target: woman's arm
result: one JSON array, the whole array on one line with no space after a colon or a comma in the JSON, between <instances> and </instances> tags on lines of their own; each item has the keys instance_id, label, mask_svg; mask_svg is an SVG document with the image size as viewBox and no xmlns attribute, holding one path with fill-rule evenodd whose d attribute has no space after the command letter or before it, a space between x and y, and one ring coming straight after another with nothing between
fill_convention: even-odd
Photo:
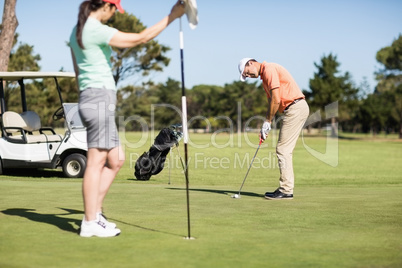
<instances>
[{"instance_id":1,"label":"woman's arm","mask_svg":"<svg viewBox=\"0 0 402 268\"><path fill-rule=\"evenodd\" d=\"M76 61L74 53L72 49L70 47L71 53L71 54L73 62L74 69L76 78L77 88L79 91L79 86L78 79L79 71Z\"/></svg>"},{"instance_id":2,"label":"woman's arm","mask_svg":"<svg viewBox=\"0 0 402 268\"><path fill-rule=\"evenodd\" d=\"M170 14L164 18L156 24L146 29L139 33L127 33L119 31L113 36L109 43L109 45L116 47L123 48L135 47L135 46L146 43L154 38L158 35L172 22L177 18L181 17L184 13L184 5L179 0L173 7Z\"/></svg>"}]
</instances>

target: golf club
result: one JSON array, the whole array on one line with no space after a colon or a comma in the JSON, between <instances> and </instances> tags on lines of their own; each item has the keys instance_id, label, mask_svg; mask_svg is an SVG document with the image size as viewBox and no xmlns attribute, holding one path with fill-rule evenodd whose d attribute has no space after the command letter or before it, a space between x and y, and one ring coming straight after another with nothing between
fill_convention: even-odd
<instances>
[{"instance_id":1,"label":"golf club","mask_svg":"<svg viewBox=\"0 0 402 268\"><path fill-rule=\"evenodd\" d=\"M170 186L171 182L171 167L173 164L173 151L171 147L170 150L170 154L169 169L169 179L168 183Z\"/></svg>"},{"instance_id":2,"label":"golf club","mask_svg":"<svg viewBox=\"0 0 402 268\"><path fill-rule=\"evenodd\" d=\"M183 173L185 173L187 168L184 164L184 163L179 150L178 147L176 147L179 158L183 169Z\"/></svg>"},{"instance_id":3,"label":"golf club","mask_svg":"<svg viewBox=\"0 0 402 268\"><path fill-rule=\"evenodd\" d=\"M256 156L261 145L263 141L264 140L260 138L260 141L254 156L251 162L246 174L239 190L238 194L235 194L230 197L234 198L238 199L241 198L241 191L246 179L251 167Z\"/></svg>"}]
</instances>

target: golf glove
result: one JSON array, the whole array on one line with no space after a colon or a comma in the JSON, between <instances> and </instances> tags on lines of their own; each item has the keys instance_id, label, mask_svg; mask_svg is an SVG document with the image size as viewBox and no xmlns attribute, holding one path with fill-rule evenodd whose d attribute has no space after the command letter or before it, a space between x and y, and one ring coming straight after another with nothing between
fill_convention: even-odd
<instances>
[{"instance_id":1,"label":"golf glove","mask_svg":"<svg viewBox=\"0 0 402 268\"><path fill-rule=\"evenodd\" d=\"M265 121L263 125L262 126L260 134L261 139L264 140L265 140L268 134L271 129L271 123L270 123L266 121Z\"/></svg>"}]
</instances>

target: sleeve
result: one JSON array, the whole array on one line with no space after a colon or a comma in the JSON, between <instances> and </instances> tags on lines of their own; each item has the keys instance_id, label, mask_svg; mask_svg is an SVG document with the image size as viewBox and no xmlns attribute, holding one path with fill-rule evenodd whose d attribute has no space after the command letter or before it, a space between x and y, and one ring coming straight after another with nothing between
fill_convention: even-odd
<instances>
[{"instance_id":1,"label":"sleeve","mask_svg":"<svg viewBox=\"0 0 402 268\"><path fill-rule=\"evenodd\" d=\"M267 68L266 67L264 76L265 75L268 82L269 89L271 90L280 87L280 82L279 75L276 69L272 66L271 66Z\"/></svg>"},{"instance_id":2,"label":"sleeve","mask_svg":"<svg viewBox=\"0 0 402 268\"><path fill-rule=\"evenodd\" d=\"M108 45L110 41L114 35L118 30L114 28L110 27L106 25L100 24L98 28L97 26L96 33L96 35L94 35L94 42L100 45Z\"/></svg>"}]
</instances>

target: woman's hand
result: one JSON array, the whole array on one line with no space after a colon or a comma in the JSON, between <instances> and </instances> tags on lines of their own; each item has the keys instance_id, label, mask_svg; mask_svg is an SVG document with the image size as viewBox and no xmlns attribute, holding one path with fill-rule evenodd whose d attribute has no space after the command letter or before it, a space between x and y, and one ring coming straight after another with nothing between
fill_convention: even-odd
<instances>
[{"instance_id":1,"label":"woman's hand","mask_svg":"<svg viewBox=\"0 0 402 268\"><path fill-rule=\"evenodd\" d=\"M172 7L170 15L171 17L172 15L172 19L175 19L180 17L184 14L185 10L185 2L181 0L178 0L176 4Z\"/></svg>"}]
</instances>

